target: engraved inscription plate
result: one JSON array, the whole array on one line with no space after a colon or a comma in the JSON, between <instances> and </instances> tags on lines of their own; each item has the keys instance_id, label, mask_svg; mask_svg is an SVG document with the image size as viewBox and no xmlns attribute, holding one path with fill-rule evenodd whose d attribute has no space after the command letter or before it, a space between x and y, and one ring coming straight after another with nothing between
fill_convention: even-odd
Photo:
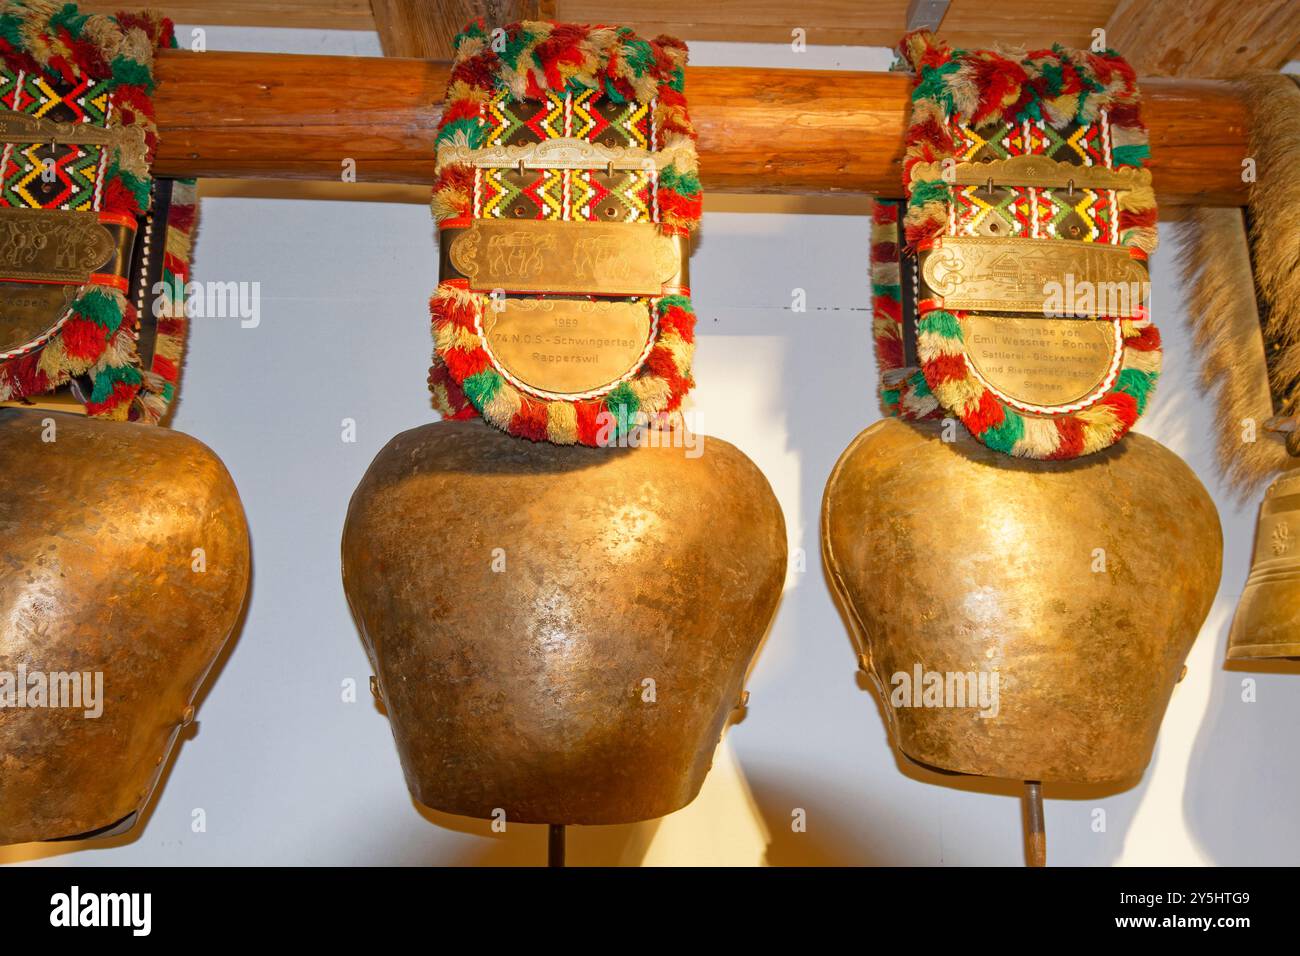
<instances>
[{"instance_id":1,"label":"engraved inscription plate","mask_svg":"<svg viewBox=\"0 0 1300 956\"><path fill-rule=\"evenodd\" d=\"M660 234L654 223L478 220L464 230L444 230L443 240L450 240L449 263L470 282L470 288L479 291L543 292L584 294L658 296L681 272L682 252L678 239Z\"/></svg>"},{"instance_id":2,"label":"engraved inscription plate","mask_svg":"<svg viewBox=\"0 0 1300 956\"><path fill-rule=\"evenodd\" d=\"M437 167L462 163L481 168L509 167L527 169L598 169L655 171L673 162L688 147L676 146L657 152L626 146L613 147L579 138L558 138L532 143L475 148L453 143L438 147Z\"/></svg>"},{"instance_id":3,"label":"engraved inscription plate","mask_svg":"<svg viewBox=\"0 0 1300 956\"><path fill-rule=\"evenodd\" d=\"M1035 155L1023 155L987 162L970 162L940 161L916 164L912 167L911 179L914 184L940 181L955 185L984 185L992 181L993 185L1044 188L1058 188L1130 190L1151 186L1151 175L1148 169L1136 167L1113 168L1096 165L1079 165Z\"/></svg>"},{"instance_id":4,"label":"engraved inscription plate","mask_svg":"<svg viewBox=\"0 0 1300 956\"><path fill-rule=\"evenodd\" d=\"M1101 386L1113 369L1117 354L1115 323L1100 321L1077 321L1031 317L967 315L961 321L967 359L976 375L997 392L1016 403L1046 409L1078 402L1092 394Z\"/></svg>"},{"instance_id":5,"label":"engraved inscription plate","mask_svg":"<svg viewBox=\"0 0 1300 956\"><path fill-rule=\"evenodd\" d=\"M54 210L0 209L0 279L85 283L92 273L108 263L115 253L117 244L111 232L101 225L95 213Z\"/></svg>"},{"instance_id":6,"label":"engraved inscription plate","mask_svg":"<svg viewBox=\"0 0 1300 956\"><path fill-rule=\"evenodd\" d=\"M39 339L57 325L79 289L94 272L109 265L118 253L119 239L112 230L101 225L95 213L52 210L0 209L0 286L0 355L19 350Z\"/></svg>"},{"instance_id":7,"label":"engraved inscription plate","mask_svg":"<svg viewBox=\"0 0 1300 956\"><path fill-rule=\"evenodd\" d=\"M1132 258L1125 247L1054 239L999 238L954 236L936 240L932 248L921 253L922 294L941 298L944 309L951 309L1093 317L1136 317L1150 292L1145 264Z\"/></svg>"},{"instance_id":8,"label":"engraved inscription plate","mask_svg":"<svg viewBox=\"0 0 1300 956\"><path fill-rule=\"evenodd\" d=\"M105 128L88 123L59 122L10 110L0 110L0 142L29 144L34 143L51 143L108 146L127 139L126 127Z\"/></svg>"},{"instance_id":9,"label":"engraved inscription plate","mask_svg":"<svg viewBox=\"0 0 1300 956\"><path fill-rule=\"evenodd\" d=\"M482 333L486 348L499 368L527 390L546 397L571 397L608 390L640 366L651 338L652 328L649 306L643 302L595 302L579 300L529 300L505 299L499 312L488 303L482 314Z\"/></svg>"},{"instance_id":10,"label":"engraved inscription plate","mask_svg":"<svg viewBox=\"0 0 1300 956\"><path fill-rule=\"evenodd\" d=\"M12 350L17 350L35 341L50 330L60 320L75 296L79 286L42 283L2 283L0 287L0 356Z\"/></svg>"}]
</instances>

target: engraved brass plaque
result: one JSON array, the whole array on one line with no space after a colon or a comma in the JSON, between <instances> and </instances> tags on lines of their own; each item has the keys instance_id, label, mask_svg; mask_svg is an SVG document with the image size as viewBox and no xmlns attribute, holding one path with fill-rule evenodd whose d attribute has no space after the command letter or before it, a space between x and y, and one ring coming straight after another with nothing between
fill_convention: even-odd
<instances>
[{"instance_id":1,"label":"engraved brass plaque","mask_svg":"<svg viewBox=\"0 0 1300 956\"><path fill-rule=\"evenodd\" d=\"M1040 314L1063 317L1138 317L1149 295L1148 274L1144 264L1132 258L1127 247L1052 239L945 236L921 253L922 296L940 297L944 308L951 309Z\"/></svg>"},{"instance_id":2,"label":"engraved brass plaque","mask_svg":"<svg viewBox=\"0 0 1300 956\"><path fill-rule=\"evenodd\" d=\"M100 223L95 213L58 210L0 209L0 279L79 283L87 282L91 274L111 261L117 248L117 241L111 232Z\"/></svg>"},{"instance_id":3,"label":"engraved brass plaque","mask_svg":"<svg viewBox=\"0 0 1300 956\"><path fill-rule=\"evenodd\" d=\"M19 349L33 342L50 330L61 318L75 296L79 286L47 283L2 283L0 287L0 354Z\"/></svg>"},{"instance_id":4,"label":"engraved brass plaque","mask_svg":"<svg viewBox=\"0 0 1300 956\"><path fill-rule=\"evenodd\" d=\"M470 288L479 291L541 292L602 295L661 296L665 285L674 283L682 270L683 252L679 239L662 235L654 223L547 221L478 220L463 230L446 229L441 240L449 243L449 264L469 281Z\"/></svg>"},{"instance_id":5,"label":"engraved brass plaque","mask_svg":"<svg viewBox=\"0 0 1300 956\"><path fill-rule=\"evenodd\" d=\"M558 138L532 143L475 148L452 143L438 147L437 168L452 164L465 164L481 168L562 169L603 169L653 172L670 164L694 147L689 143L654 152L634 147L613 147L577 138Z\"/></svg>"},{"instance_id":6,"label":"engraved brass plaque","mask_svg":"<svg viewBox=\"0 0 1300 956\"><path fill-rule=\"evenodd\" d=\"M34 143L48 143L105 146L124 145L134 137L143 138L143 130L134 131L133 127L118 126L105 128L88 123L59 122L10 110L0 110L0 142L27 144Z\"/></svg>"},{"instance_id":7,"label":"engraved brass plaque","mask_svg":"<svg viewBox=\"0 0 1300 956\"><path fill-rule=\"evenodd\" d=\"M102 226L95 213L54 210L0 209L0 287L0 354L23 348L39 339L59 322L81 285L88 281L92 273L116 264L122 245L132 234L121 227Z\"/></svg>"},{"instance_id":8,"label":"engraved brass plaque","mask_svg":"<svg viewBox=\"0 0 1300 956\"><path fill-rule=\"evenodd\" d=\"M490 304L482 310L482 335L488 352L499 367L527 390L548 397L572 398L581 394L606 391L639 367L650 340L652 329L649 306L643 302L596 302L581 300L534 300L502 299L499 311Z\"/></svg>"},{"instance_id":9,"label":"engraved brass plaque","mask_svg":"<svg viewBox=\"0 0 1300 956\"><path fill-rule=\"evenodd\" d=\"M942 181L954 185L984 185L990 182L998 186L1017 186L1021 187L1131 190L1151 186L1151 174L1148 169L1135 167L1112 168L1098 165L1078 165L1037 155L1025 155L987 162L965 162L941 161L915 164L910 175L913 183Z\"/></svg>"},{"instance_id":10,"label":"engraved brass plaque","mask_svg":"<svg viewBox=\"0 0 1300 956\"><path fill-rule=\"evenodd\" d=\"M966 315L961 321L967 359L976 375L997 392L1016 403L1046 409L1078 402L1095 392L1113 371L1117 353L1115 323L997 315Z\"/></svg>"}]
</instances>

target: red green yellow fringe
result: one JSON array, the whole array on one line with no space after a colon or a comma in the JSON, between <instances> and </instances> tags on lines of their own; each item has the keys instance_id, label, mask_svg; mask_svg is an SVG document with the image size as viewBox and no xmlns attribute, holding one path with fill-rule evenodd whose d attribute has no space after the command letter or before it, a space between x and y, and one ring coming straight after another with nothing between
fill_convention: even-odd
<instances>
[{"instance_id":1,"label":"red green yellow fringe","mask_svg":"<svg viewBox=\"0 0 1300 956\"><path fill-rule=\"evenodd\" d=\"M167 217L163 274L165 305L158 320L152 361L149 370L142 373L142 386L137 400L142 413L139 420L155 424L163 418L175 397L184 351L186 328L184 290L190 279L190 263L198 213L197 184L192 180L173 181L171 200Z\"/></svg>"},{"instance_id":2,"label":"red green yellow fringe","mask_svg":"<svg viewBox=\"0 0 1300 956\"><path fill-rule=\"evenodd\" d=\"M148 208L151 182L149 169L158 141L152 101L154 50L176 45L171 21L152 13L106 15L82 14L74 4L34 0L9 0L0 5L0 54L9 70L46 73L68 81L78 76L107 81L113 104L109 124L141 131L115 148L104 175L100 212L140 217ZM86 406L87 414L113 419L158 422L174 394L184 339L184 318L161 319L155 356L150 369L141 369L135 339L139 316L120 291L90 284L80 292L58 332L41 347L0 364L0 402L47 393L84 374L93 382ZM195 220L193 183L177 183L178 206L173 207L174 224L168 223L168 266L174 274L184 275L188 270L189 238Z\"/></svg>"},{"instance_id":3,"label":"red green yellow fringe","mask_svg":"<svg viewBox=\"0 0 1300 956\"><path fill-rule=\"evenodd\" d=\"M990 51L955 51L923 30L905 36L899 50L914 72L914 92L904 160L905 240L912 250L946 232L952 195L945 182L910 183L914 165L956 158L951 126L954 121L973 126L1002 121L1041 120L1057 128L1071 122L1092 123L1105 113L1111 130L1111 156L1114 167L1145 166L1150 149L1139 113L1139 96L1134 71L1113 51L1097 54L1055 48L1030 52L1018 61ZM973 375L966 362L959 315L918 304L917 349L924 383L893 356L894 331L883 317L876 330L884 406L908 417L934 417L929 399L958 416L973 436L992 448L1014 456L1041 459L1064 459L1099 451L1121 438L1142 414L1160 371L1160 334L1150 323L1126 320L1120 324L1124 348L1121 370L1113 387L1090 406L1079 411L1047 417L1024 415L996 397ZM1119 209L1120 244L1148 255L1156 246L1156 207L1154 193L1147 188L1128 191ZM895 214L878 206L878 221Z\"/></svg>"},{"instance_id":4,"label":"red green yellow fringe","mask_svg":"<svg viewBox=\"0 0 1300 956\"><path fill-rule=\"evenodd\" d=\"M516 436L559 444L604 445L654 416L674 414L692 385L690 371L695 315L687 296L673 295L650 300L658 318L659 334L639 374L600 397L582 401L546 401L519 390L494 368L475 328L483 309L491 307L488 295L469 291L461 281L441 283L431 302L436 351L428 382L437 406L448 419L465 419L480 413L484 419Z\"/></svg>"},{"instance_id":5,"label":"red green yellow fringe","mask_svg":"<svg viewBox=\"0 0 1300 956\"><path fill-rule=\"evenodd\" d=\"M920 368L904 365L902 295L898 239L898 223L902 201L876 199L872 213L871 263L873 334L879 381L878 392L882 414L888 416L916 420L942 417L945 413L930 389Z\"/></svg>"},{"instance_id":6,"label":"red green yellow fringe","mask_svg":"<svg viewBox=\"0 0 1300 956\"><path fill-rule=\"evenodd\" d=\"M481 20L470 24L456 39L456 53L437 141L440 146L479 148L485 134L484 105L495 92L507 89L515 99L542 99L548 91L559 93L595 90L618 102L631 100L654 105L655 148L674 157L659 173L656 194L659 230L668 235L687 235L697 227L703 209L694 134L684 96L685 44L673 38L641 39L630 28L537 22L510 23L494 38ZM639 423L653 423L676 414L690 389L695 317L687 295L670 295L647 302L658 316L658 335L645 363L631 379L598 398L581 401L544 400L518 389L494 368L475 330L475 320L487 297L468 290L463 282L442 282L430 301L435 351L428 380L435 407L447 418L460 419L478 416L520 438L564 444L604 445ZM440 164L430 206L437 222L472 218L473 170L463 163Z\"/></svg>"}]
</instances>

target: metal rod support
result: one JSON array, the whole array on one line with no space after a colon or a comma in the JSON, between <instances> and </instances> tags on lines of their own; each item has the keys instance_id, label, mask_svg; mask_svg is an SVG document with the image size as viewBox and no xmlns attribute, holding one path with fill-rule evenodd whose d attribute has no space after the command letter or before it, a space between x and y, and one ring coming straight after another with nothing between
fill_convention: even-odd
<instances>
[{"instance_id":1,"label":"metal rod support","mask_svg":"<svg viewBox=\"0 0 1300 956\"><path fill-rule=\"evenodd\" d=\"M1022 798L1024 817L1026 863L1032 867L1042 867L1046 865L1046 839L1041 785L1040 781L1025 781L1024 793Z\"/></svg>"},{"instance_id":2,"label":"metal rod support","mask_svg":"<svg viewBox=\"0 0 1300 956\"><path fill-rule=\"evenodd\" d=\"M566 826L553 824L548 826L548 867L564 867L566 851Z\"/></svg>"}]
</instances>

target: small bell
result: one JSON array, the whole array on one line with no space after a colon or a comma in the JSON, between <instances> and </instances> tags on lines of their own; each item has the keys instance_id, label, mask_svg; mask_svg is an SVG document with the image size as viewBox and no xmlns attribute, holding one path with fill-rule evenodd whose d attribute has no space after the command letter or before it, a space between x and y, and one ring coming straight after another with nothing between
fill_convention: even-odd
<instances>
[{"instance_id":1,"label":"small bell","mask_svg":"<svg viewBox=\"0 0 1300 956\"><path fill-rule=\"evenodd\" d=\"M1250 660L1300 657L1300 469L1293 469L1277 477L1267 490L1259 510L1251 570L1237 608L1229 635L1227 655L1228 660Z\"/></svg>"}]
</instances>

